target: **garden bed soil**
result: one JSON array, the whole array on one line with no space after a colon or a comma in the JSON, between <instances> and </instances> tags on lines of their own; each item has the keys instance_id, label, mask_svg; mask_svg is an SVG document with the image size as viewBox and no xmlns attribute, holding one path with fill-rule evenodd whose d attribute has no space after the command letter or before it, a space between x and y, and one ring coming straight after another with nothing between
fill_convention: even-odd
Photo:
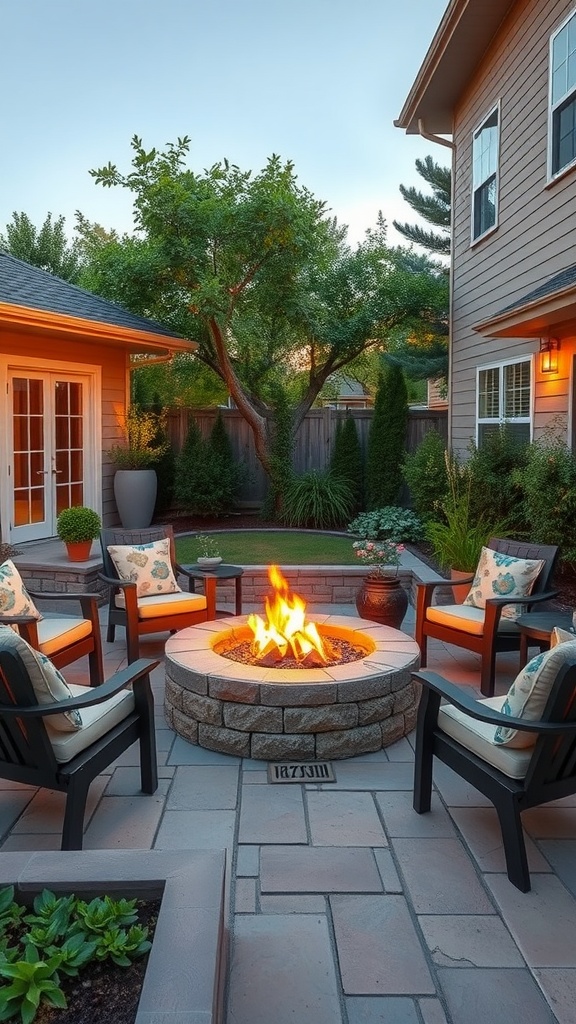
<instances>
[{"instance_id":1,"label":"garden bed soil","mask_svg":"<svg viewBox=\"0 0 576 1024\"><path fill-rule=\"evenodd\" d=\"M263 519L257 513L239 512L216 517L204 516L178 515L166 516L161 520L172 525L176 534L195 532L210 532L220 530L249 529L260 530L285 528L280 523ZM559 564L555 572L552 588L558 590L558 596L549 604L552 608L564 612L576 608L576 573L573 567L565 564ZM430 547L423 543L418 545L410 544L405 546L426 564L440 573L442 571L432 557Z\"/></svg>"},{"instance_id":2,"label":"garden bed soil","mask_svg":"<svg viewBox=\"0 0 576 1024\"><path fill-rule=\"evenodd\" d=\"M134 961L128 968L119 967L110 961L103 963L90 963L80 970L78 977L60 976L60 986L66 995L68 1006L64 1009L41 1005L32 1024L134 1024L149 955L147 954ZM161 901L138 901L138 923L149 928L148 938L152 939Z\"/></svg>"}]
</instances>

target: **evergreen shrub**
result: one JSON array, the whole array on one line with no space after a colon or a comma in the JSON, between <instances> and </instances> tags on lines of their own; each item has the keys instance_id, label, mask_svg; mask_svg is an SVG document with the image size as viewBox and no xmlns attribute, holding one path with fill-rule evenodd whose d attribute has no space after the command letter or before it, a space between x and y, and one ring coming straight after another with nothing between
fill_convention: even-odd
<instances>
[{"instance_id":1,"label":"evergreen shrub","mask_svg":"<svg viewBox=\"0 0 576 1024\"><path fill-rule=\"evenodd\" d=\"M448 497L449 485L446 463L446 444L436 429L430 429L414 452L406 455L403 464L403 475L409 489L413 508L424 522L435 516L437 507Z\"/></svg>"},{"instance_id":2,"label":"evergreen shrub","mask_svg":"<svg viewBox=\"0 0 576 1024\"><path fill-rule=\"evenodd\" d=\"M350 485L354 498L354 510L359 510L363 504L363 455L355 420L351 415L347 414L344 420L338 419L330 465L330 470L333 476L347 481Z\"/></svg>"},{"instance_id":3,"label":"evergreen shrub","mask_svg":"<svg viewBox=\"0 0 576 1024\"><path fill-rule=\"evenodd\" d=\"M403 370L396 364L385 364L380 374L375 399L374 412L368 437L366 468L366 503L369 509L375 509L393 504L397 501L403 481L402 468L405 452L405 444L408 415L407 393Z\"/></svg>"}]
</instances>

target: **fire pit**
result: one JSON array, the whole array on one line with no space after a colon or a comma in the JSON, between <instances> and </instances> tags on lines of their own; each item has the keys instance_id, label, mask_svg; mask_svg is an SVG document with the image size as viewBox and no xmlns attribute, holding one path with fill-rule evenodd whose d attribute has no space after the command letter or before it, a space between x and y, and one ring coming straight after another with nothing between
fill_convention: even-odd
<instances>
[{"instance_id":1,"label":"fire pit","mask_svg":"<svg viewBox=\"0 0 576 1024\"><path fill-rule=\"evenodd\" d=\"M419 651L414 640L398 630L361 619L338 615L315 615L316 623L307 624L301 608L298 612L300 624L315 626L322 648L346 649L345 660L320 662L315 652L311 663L309 649L300 650L300 640L295 641L296 655L289 642L285 645L298 667L286 667L267 640L255 656L256 664L246 661L242 649L253 647L255 634L253 617L233 617L207 622L183 630L167 640L165 708L168 723L184 738L203 747L230 754L268 760L341 758L381 749L411 731L416 721L417 691L410 674L418 667ZM240 649L239 661L225 655ZM283 594L289 598L298 600L297 595Z\"/></svg>"}]
</instances>

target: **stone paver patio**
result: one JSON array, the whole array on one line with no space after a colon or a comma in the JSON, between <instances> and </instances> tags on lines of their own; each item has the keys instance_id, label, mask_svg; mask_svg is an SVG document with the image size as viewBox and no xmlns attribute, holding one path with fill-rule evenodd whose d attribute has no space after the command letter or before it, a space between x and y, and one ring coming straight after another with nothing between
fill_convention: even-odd
<instances>
[{"instance_id":1,"label":"stone paver patio","mask_svg":"<svg viewBox=\"0 0 576 1024\"><path fill-rule=\"evenodd\" d=\"M413 749L411 736L377 753L333 761L336 783L269 785L265 762L219 754L191 745L167 728L163 713L164 670L162 663L154 672L160 775L159 791L152 797L140 795L137 750L130 750L91 786L84 849L227 850L228 861L230 945L225 1019L228 1024L540 1024L573 1024L576 1014L576 796L524 814L533 891L522 895L508 882L496 816L487 801L444 766L436 766L433 812L419 817L411 808ZM0 781L0 852L59 849L62 814L62 796ZM431 642L429 667L478 692L478 659L471 653ZM498 692L505 692L516 673L517 654L498 658ZM105 645L106 676L125 664L125 646L123 640ZM162 657L165 636L142 642L142 656ZM182 1016L182 1024L209 1024L210 1016L204 1015ZM64 673L71 682L82 679L81 662ZM413 631L413 611L410 607L402 629ZM163 1006L156 1006L153 1022L161 1022Z\"/></svg>"}]
</instances>

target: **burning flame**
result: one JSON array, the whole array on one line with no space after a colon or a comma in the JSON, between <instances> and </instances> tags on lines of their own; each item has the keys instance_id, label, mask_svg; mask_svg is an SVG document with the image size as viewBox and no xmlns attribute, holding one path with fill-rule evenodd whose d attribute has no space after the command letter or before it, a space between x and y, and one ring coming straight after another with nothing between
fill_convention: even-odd
<instances>
[{"instance_id":1,"label":"burning flame","mask_svg":"<svg viewBox=\"0 0 576 1024\"><path fill-rule=\"evenodd\" d=\"M300 662L312 665L322 665L334 659L334 652L330 644L319 635L316 625L312 622L307 622L305 616L306 603L301 596L292 593L278 566L271 564L267 572L274 591L273 597L266 597L265 606L267 621L257 614L251 614L248 618L248 625L254 633L250 652L252 657L261 663L273 664L290 655Z\"/></svg>"}]
</instances>

